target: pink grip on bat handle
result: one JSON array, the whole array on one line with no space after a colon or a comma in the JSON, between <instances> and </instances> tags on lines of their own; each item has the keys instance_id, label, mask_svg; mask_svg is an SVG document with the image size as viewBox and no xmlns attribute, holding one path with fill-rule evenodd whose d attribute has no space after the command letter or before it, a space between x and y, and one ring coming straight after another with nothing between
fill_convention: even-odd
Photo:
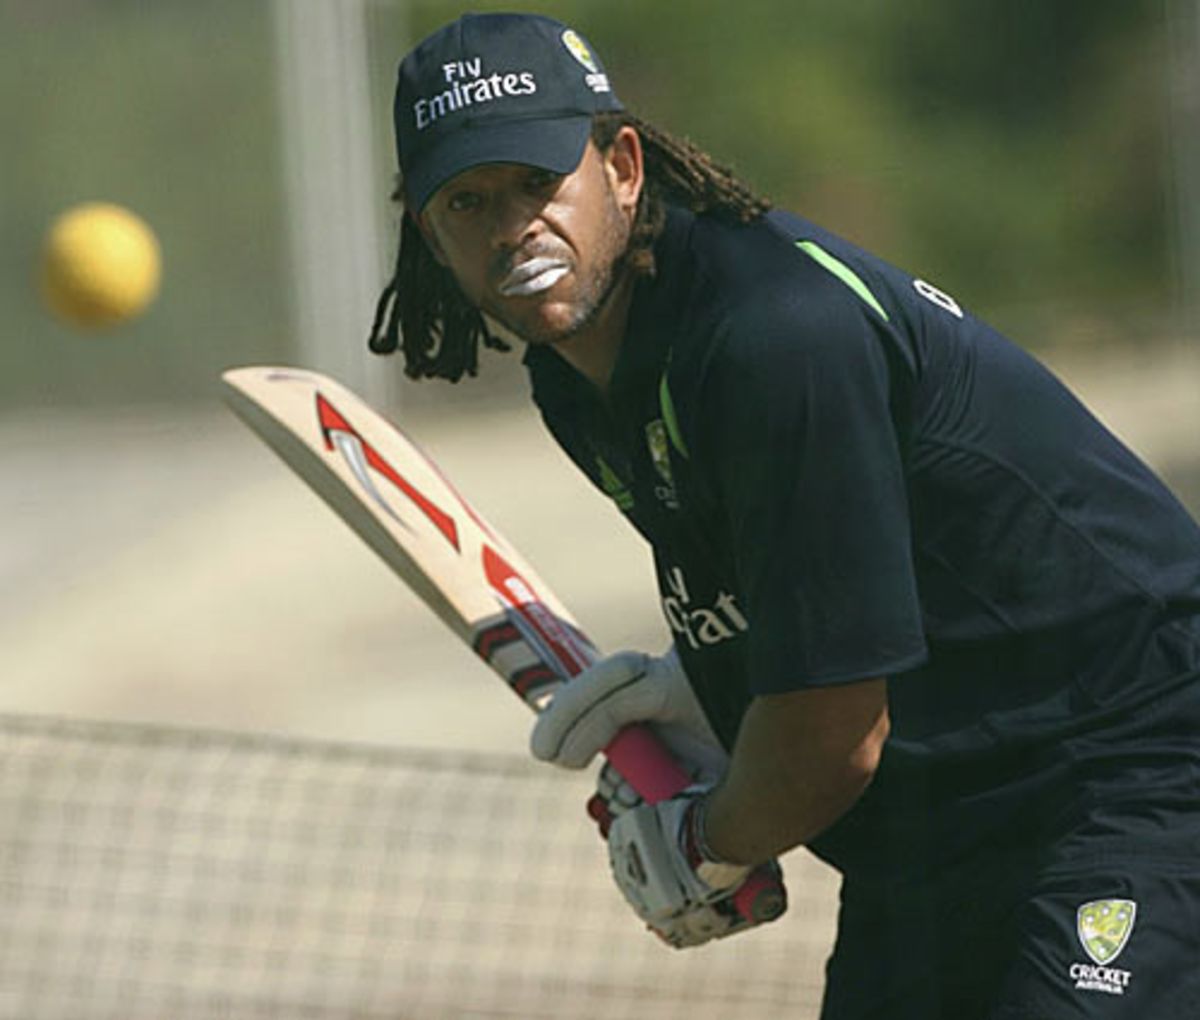
<instances>
[{"instance_id":1,"label":"pink grip on bat handle","mask_svg":"<svg viewBox=\"0 0 1200 1020\"><path fill-rule=\"evenodd\" d=\"M604 749L604 753L620 774L646 802L653 803L668 799L691 785L691 778L655 735L644 725L625 726Z\"/></svg>"},{"instance_id":2,"label":"pink grip on bat handle","mask_svg":"<svg viewBox=\"0 0 1200 1020\"><path fill-rule=\"evenodd\" d=\"M605 748L605 754L620 774L645 801L655 803L670 798L692 784L691 778L653 733L643 725L631 725L623 728ZM786 907L786 891L770 867L763 865L756 869L737 890L732 902L740 916L755 923L764 923L780 915Z\"/></svg>"}]
</instances>

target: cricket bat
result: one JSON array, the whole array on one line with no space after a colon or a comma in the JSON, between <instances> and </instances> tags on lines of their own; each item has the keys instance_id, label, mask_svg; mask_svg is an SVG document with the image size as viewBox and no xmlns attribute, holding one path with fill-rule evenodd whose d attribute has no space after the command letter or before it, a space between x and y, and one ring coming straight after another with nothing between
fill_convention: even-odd
<instances>
[{"instance_id":1,"label":"cricket bat","mask_svg":"<svg viewBox=\"0 0 1200 1020\"><path fill-rule=\"evenodd\" d=\"M515 549L467 503L429 457L407 435L345 387L320 373L289 367L251 366L228 370L222 375L223 397L230 408L357 533L442 621L501 677L530 708L538 712L552 697L555 689L596 661L600 655L567 609ZM647 726L625 726L603 752L624 779L649 803L672 797L691 783L690 776ZM733 898L739 915L755 922L769 921L785 909L785 891L768 870L756 871Z\"/></svg>"}]
</instances>

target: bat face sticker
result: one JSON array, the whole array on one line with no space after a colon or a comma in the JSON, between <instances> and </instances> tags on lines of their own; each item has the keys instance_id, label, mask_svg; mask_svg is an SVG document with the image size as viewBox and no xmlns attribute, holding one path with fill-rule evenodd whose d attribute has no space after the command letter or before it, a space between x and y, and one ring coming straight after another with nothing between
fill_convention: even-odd
<instances>
[{"instance_id":1,"label":"bat face sticker","mask_svg":"<svg viewBox=\"0 0 1200 1020\"><path fill-rule=\"evenodd\" d=\"M521 696L528 698L538 690L578 674L591 661L592 651L544 605L534 588L485 538L480 545L478 566L505 614L503 623L482 628L473 646L487 660L507 643L500 635L510 635L509 640L524 640L537 651L541 669L522 669L514 685ZM361 488L363 497L409 533L413 530L375 480L381 477L405 497L435 528L458 555L465 553L455 517L409 480L401 470L361 435L327 395L318 390L315 394L316 416L326 451L337 455ZM457 511L470 512L457 493L447 489Z\"/></svg>"},{"instance_id":2,"label":"bat face sticker","mask_svg":"<svg viewBox=\"0 0 1200 1020\"><path fill-rule=\"evenodd\" d=\"M453 518L420 492L349 424L347 420L319 390L316 394L316 408L318 421L328 450L337 449L369 498L394 520L407 528L403 518L397 514L375 484L368 469L372 469L387 479L416 505L455 549L459 549L458 529Z\"/></svg>"}]
</instances>

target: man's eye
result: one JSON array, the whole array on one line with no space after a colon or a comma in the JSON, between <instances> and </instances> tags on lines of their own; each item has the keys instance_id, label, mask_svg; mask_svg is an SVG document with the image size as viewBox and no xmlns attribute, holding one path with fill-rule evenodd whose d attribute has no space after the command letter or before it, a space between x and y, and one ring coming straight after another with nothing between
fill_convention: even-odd
<instances>
[{"instance_id":1,"label":"man's eye","mask_svg":"<svg viewBox=\"0 0 1200 1020\"><path fill-rule=\"evenodd\" d=\"M464 212L473 210L479 207L481 201L480 197L477 193L467 192L456 192L449 197L447 204L448 209L453 212Z\"/></svg>"}]
</instances>

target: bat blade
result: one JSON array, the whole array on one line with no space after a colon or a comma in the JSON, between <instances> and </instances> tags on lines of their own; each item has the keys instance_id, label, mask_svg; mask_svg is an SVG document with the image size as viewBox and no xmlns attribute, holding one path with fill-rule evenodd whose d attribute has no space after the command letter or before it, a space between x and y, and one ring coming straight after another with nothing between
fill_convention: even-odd
<instances>
[{"instance_id":1,"label":"bat blade","mask_svg":"<svg viewBox=\"0 0 1200 1020\"><path fill-rule=\"evenodd\" d=\"M340 383L318 373L286 367L254 366L227 370L222 377L224 398L231 409L309 485L461 639L480 655L535 711L559 685L595 661L599 654L567 609L518 552L460 494L412 439ZM635 728L619 736L613 763L642 796L655 801L676 793L690 778L647 731ZM646 770L634 765L630 776L621 760L653 762Z\"/></svg>"},{"instance_id":2,"label":"bat blade","mask_svg":"<svg viewBox=\"0 0 1200 1020\"><path fill-rule=\"evenodd\" d=\"M492 667L530 708L538 711L557 688L600 656L564 605L521 556L459 493L413 440L347 388L320 373L282 366L250 366L227 370L222 376L222 396L232 411L329 505L451 630ZM621 776L651 804L675 795L692 782L689 775L646 726L625 726L604 751ZM738 892L737 907L743 915L759 922L783 910L783 889L758 872Z\"/></svg>"},{"instance_id":3,"label":"bat blade","mask_svg":"<svg viewBox=\"0 0 1200 1020\"><path fill-rule=\"evenodd\" d=\"M431 461L410 438L338 383L316 373L287 368L255 367L231 370L223 375L224 398L233 411L293 469L465 643L478 651L531 705L544 687L565 680L587 666L597 655L570 615L510 545L471 510ZM482 570L485 562L496 564L497 584L489 583Z\"/></svg>"}]
</instances>

